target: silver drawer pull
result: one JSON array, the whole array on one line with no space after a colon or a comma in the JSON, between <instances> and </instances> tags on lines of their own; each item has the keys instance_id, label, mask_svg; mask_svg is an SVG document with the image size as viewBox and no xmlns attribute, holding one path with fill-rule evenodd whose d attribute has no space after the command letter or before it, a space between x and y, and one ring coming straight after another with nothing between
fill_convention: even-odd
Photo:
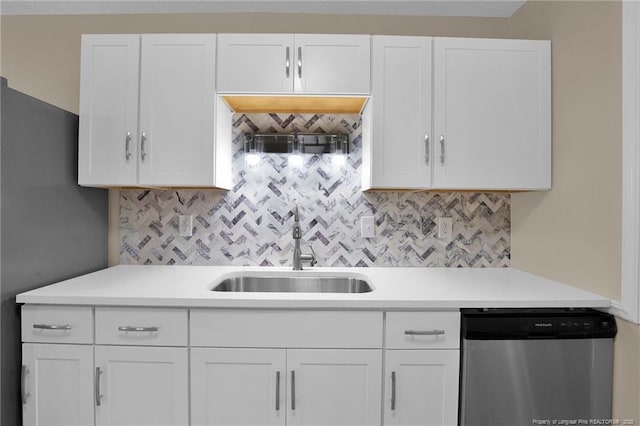
<instances>
[{"instance_id":1,"label":"silver drawer pull","mask_svg":"<svg viewBox=\"0 0 640 426\"><path fill-rule=\"evenodd\" d=\"M286 78L289 78L290 74L290 47L288 46L286 47L286 51L285 70Z\"/></svg>"},{"instance_id":2,"label":"silver drawer pull","mask_svg":"<svg viewBox=\"0 0 640 426\"><path fill-rule=\"evenodd\" d=\"M21 374L21 394L22 404L27 404L27 399L29 395L29 393L27 393L26 386L27 375L29 371L27 367L28 366L22 365Z\"/></svg>"},{"instance_id":3,"label":"silver drawer pull","mask_svg":"<svg viewBox=\"0 0 640 426\"><path fill-rule=\"evenodd\" d=\"M275 410L278 411L280 410L280 371L276 371L276 386L275 405Z\"/></svg>"},{"instance_id":4,"label":"silver drawer pull","mask_svg":"<svg viewBox=\"0 0 640 426\"><path fill-rule=\"evenodd\" d=\"M446 331L442 330L405 330L404 333L406 335L412 335L427 336L440 335L444 335Z\"/></svg>"},{"instance_id":5,"label":"silver drawer pull","mask_svg":"<svg viewBox=\"0 0 640 426\"><path fill-rule=\"evenodd\" d=\"M145 327L141 327L123 326L119 326L118 329L119 331L128 332L158 332L159 328L155 326Z\"/></svg>"},{"instance_id":6,"label":"silver drawer pull","mask_svg":"<svg viewBox=\"0 0 640 426\"><path fill-rule=\"evenodd\" d=\"M425 162L428 166L429 162L429 135L427 134L425 134L424 142L425 148L425 157L424 155Z\"/></svg>"},{"instance_id":7,"label":"silver drawer pull","mask_svg":"<svg viewBox=\"0 0 640 426\"><path fill-rule=\"evenodd\" d=\"M132 155L130 151L130 146L132 138L130 132L127 132L127 133L125 141L125 159L128 161Z\"/></svg>"},{"instance_id":8,"label":"silver drawer pull","mask_svg":"<svg viewBox=\"0 0 640 426\"><path fill-rule=\"evenodd\" d=\"M143 161L146 159L147 155L145 148L146 140L147 142L147 137L146 132L142 132L141 135L141 153L140 151L141 156L141 160Z\"/></svg>"},{"instance_id":9,"label":"silver drawer pull","mask_svg":"<svg viewBox=\"0 0 640 426\"><path fill-rule=\"evenodd\" d=\"M396 406L396 372L392 370L391 377L392 386L391 389L391 410L395 412Z\"/></svg>"},{"instance_id":10,"label":"silver drawer pull","mask_svg":"<svg viewBox=\"0 0 640 426\"><path fill-rule=\"evenodd\" d=\"M295 372L293 369L291 372L291 410L295 410L296 408L295 401L296 403L295 394Z\"/></svg>"},{"instance_id":11,"label":"silver drawer pull","mask_svg":"<svg viewBox=\"0 0 640 426\"><path fill-rule=\"evenodd\" d=\"M103 396L100 392L100 378L102 373L102 369L100 367L96 367L95 370L95 378L94 382L95 386L94 393L96 406L101 406L101 400Z\"/></svg>"},{"instance_id":12,"label":"silver drawer pull","mask_svg":"<svg viewBox=\"0 0 640 426\"><path fill-rule=\"evenodd\" d=\"M59 325L41 324L33 324L33 328L35 329L48 330L71 330L72 328L70 324Z\"/></svg>"}]
</instances>

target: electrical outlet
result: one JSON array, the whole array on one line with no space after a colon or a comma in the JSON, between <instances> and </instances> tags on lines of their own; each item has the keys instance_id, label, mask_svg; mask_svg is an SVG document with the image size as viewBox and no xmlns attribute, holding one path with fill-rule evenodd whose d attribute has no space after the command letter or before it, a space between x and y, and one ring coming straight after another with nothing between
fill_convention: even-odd
<instances>
[{"instance_id":1,"label":"electrical outlet","mask_svg":"<svg viewBox=\"0 0 640 426\"><path fill-rule=\"evenodd\" d=\"M178 222L178 228L179 236L186 237L192 237L193 219L193 215L179 215Z\"/></svg>"},{"instance_id":2,"label":"electrical outlet","mask_svg":"<svg viewBox=\"0 0 640 426\"><path fill-rule=\"evenodd\" d=\"M375 238L375 222L373 216L361 216L361 238Z\"/></svg>"},{"instance_id":3,"label":"electrical outlet","mask_svg":"<svg viewBox=\"0 0 640 426\"><path fill-rule=\"evenodd\" d=\"M437 238L444 241L449 242L452 240L453 231L452 226L453 228L453 222L451 217L438 217L437 220Z\"/></svg>"}]
</instances>

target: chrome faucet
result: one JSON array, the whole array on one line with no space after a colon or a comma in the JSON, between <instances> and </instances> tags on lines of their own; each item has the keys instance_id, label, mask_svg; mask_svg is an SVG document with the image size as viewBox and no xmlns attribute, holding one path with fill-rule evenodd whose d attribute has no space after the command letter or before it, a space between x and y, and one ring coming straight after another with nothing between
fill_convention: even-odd
<instances>
[{"instance_id":1,"label":"chrome faucet","mask_svg":"<svg viewBox=\"0 0 640 426\"><path fill-rule=\"evenodd\" d=\"M300 245L301 235L301 231L299 219L298 208L297 203L294 210L294 222L293 229L292 233L294 241L293 262L293 270L302 270L302 262L309 262L311 267L318 263L315 254L311 245L309 247L312 253L310 254L302 254Z\"/></svg>"}]
</instances>

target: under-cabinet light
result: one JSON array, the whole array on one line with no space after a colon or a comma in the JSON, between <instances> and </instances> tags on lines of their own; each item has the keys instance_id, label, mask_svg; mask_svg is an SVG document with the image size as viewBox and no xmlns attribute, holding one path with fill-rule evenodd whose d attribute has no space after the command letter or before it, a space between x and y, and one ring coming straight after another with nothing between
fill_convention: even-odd
<instances>
[{"instance_id":1,"label":"under-cabinet light","mask_svg":"<svg viewBox=\"0 0 640 426\"><path fill-rule=\"evenodd\" d=\"M306 133L282 134L257 134L245 133L244 151L247 156L257 156L262 153L287 153L292 155L311 154L349 154L350 148L348 135L344 134Z\"/></svg>"},{"instance_id":2,"label":"under-cabinet light","mask_svg":"<svg viewBox=\"0 0 640 426\"><path fill-rule=\"evenodd\" d=\"M288 158L288 162L289 166L296 168L300 168L303 164L303 158L301 154L301 142L296 133L292 137L288 137L287 151L290 155Z\"/></svg>"},{"instance_id":3,"label":"under-cabinet light","mask_svg":"<svg viewBox=\"0 0 640 426\"><path fill-rule=\"evenodd\" d=\"M248 138L245 136L244 148L246 164L250 167L254 167L257 166L260 160L260 154L263 150L263 144L262 139L260 136Z\"/></svg>"}]
</instances>

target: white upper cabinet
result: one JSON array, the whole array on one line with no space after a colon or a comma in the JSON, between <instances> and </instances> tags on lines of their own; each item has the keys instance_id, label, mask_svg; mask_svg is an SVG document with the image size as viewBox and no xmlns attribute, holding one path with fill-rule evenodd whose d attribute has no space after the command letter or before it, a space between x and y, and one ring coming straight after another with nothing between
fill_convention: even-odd
<instances>
[{"instance_id":1,"label":"white upper cabinet","mask_svg":"<svg viewBox=\"0 0 640 426\"><path fill-rule=\"evenodd\" d=\"M217 88L219 92L242 93L268 93L291 92L293 84L293 51L292 36L287 34L218 34L218 53Z\"/></svg>"},{"instance_id":2,"label":"white upper cabinet","mask_svg":"<svg viewBox=\"0 0 640 426\"><path fill-rule=\"evenodd\" d=\"M545 190L551 187L551 130L550 43L546 41L411 37L383 37L373 36L372 97L363 114L363 189L394 189Z\"/></svg>"},{"instance_id":3,"label":"white upper cabinet","mask_svg":"<svg viewBox=\"0 0 640 426\"><path fill-rule=\"evenodd\" d=\"M139 184L146 185L208 186L214 182L214 142L215 138L214 117L216 96L214 87L215 63L215 35L143 35L140 80L140 150Z\"/></svg>"},{"instance_id":4,"label":"white upper cabinet","mask_svg":"<svg viewBox=\"0 0 640 426\"><path fill-rule=\"evenodd\" d=\"M432 186L441 189L549 189L551 185L551 131L550 42L543 41L454 38L434 38L434 110L435 162Z\"/></svg>"},{"instance_id":5,"label":"white upper cabinet","mask_svg":"<svg viewBox=\"0 0 640 426\"><path fill-rule=\"evenodd\" d=\"M378 188L422 188L431 186L431 167L433 163L430 152L431 137L432 59L432 37L372 36L372 97L364 111L363 124L368 130L368 137L363 138L363 189Z\"/></svg>"},{"instance_id":6,"label":"white upper cabinet","mask_svg":"<svg viewBox=\"0 0 640 426\"><path fill-rule=\"evenodd\" d=\"M105 35L83 36L82 59L79 154L79 184L89 186L181 186L230 188L231 184L231 114L222 103L217 101L214 84L215 78L216 36L212 34L162 34L164 35L121 36Z\"/></svg>"},{"instance_id":7,"label":"white upper cabinet","mask_svg":"<svg viewBox=\"0 0 640 426\"><path fill-rule=\"evenodd\" d=\"M529 190L545 190L551 188L551 88L550 45L549 41L352 35L258 34L165 34L161 35L91 35L82 37L79 149L79 184L89 186L204 187L230 188L232 184L231 111L217 94L264 95L372 95L362 114L362 189Z\"/></svg>"},{"instance_id":8,"label":"white upper cabinet","mask_svg":"<svg viewBox=\"0 0 640 426\"><path fill-rule=\"evenodd\" d=\"M313 94L353 94L368 95L370 91L370 35L303 35L281 34L219 34L218 39L218 57L217 90L221 93L274 94L300 93Z\"/></svg>"},{"instance_id":9,"label":"white upper cabinet","mask_svg":"<svg viewBox=\"0 0 640 426\"><path fill-rule=\"evenodd\" d=\"M81 51L80 110L79 129L79 184L84 185L126 185L135 184L137 179L138 101L140 35L83 35Z\"/></svg>"},{"instance_id":10,"label":"white upper cabinet","mask_svg":"<svg viewBox=\"0 0 640 426\"><path fill-rule=\"evenodd\" d=\"M336 94L357 94L366 95L370 93L370 36L366 35L295 35L295 65L294 92L305 93Z\"/></svg>"}]
</instances>

